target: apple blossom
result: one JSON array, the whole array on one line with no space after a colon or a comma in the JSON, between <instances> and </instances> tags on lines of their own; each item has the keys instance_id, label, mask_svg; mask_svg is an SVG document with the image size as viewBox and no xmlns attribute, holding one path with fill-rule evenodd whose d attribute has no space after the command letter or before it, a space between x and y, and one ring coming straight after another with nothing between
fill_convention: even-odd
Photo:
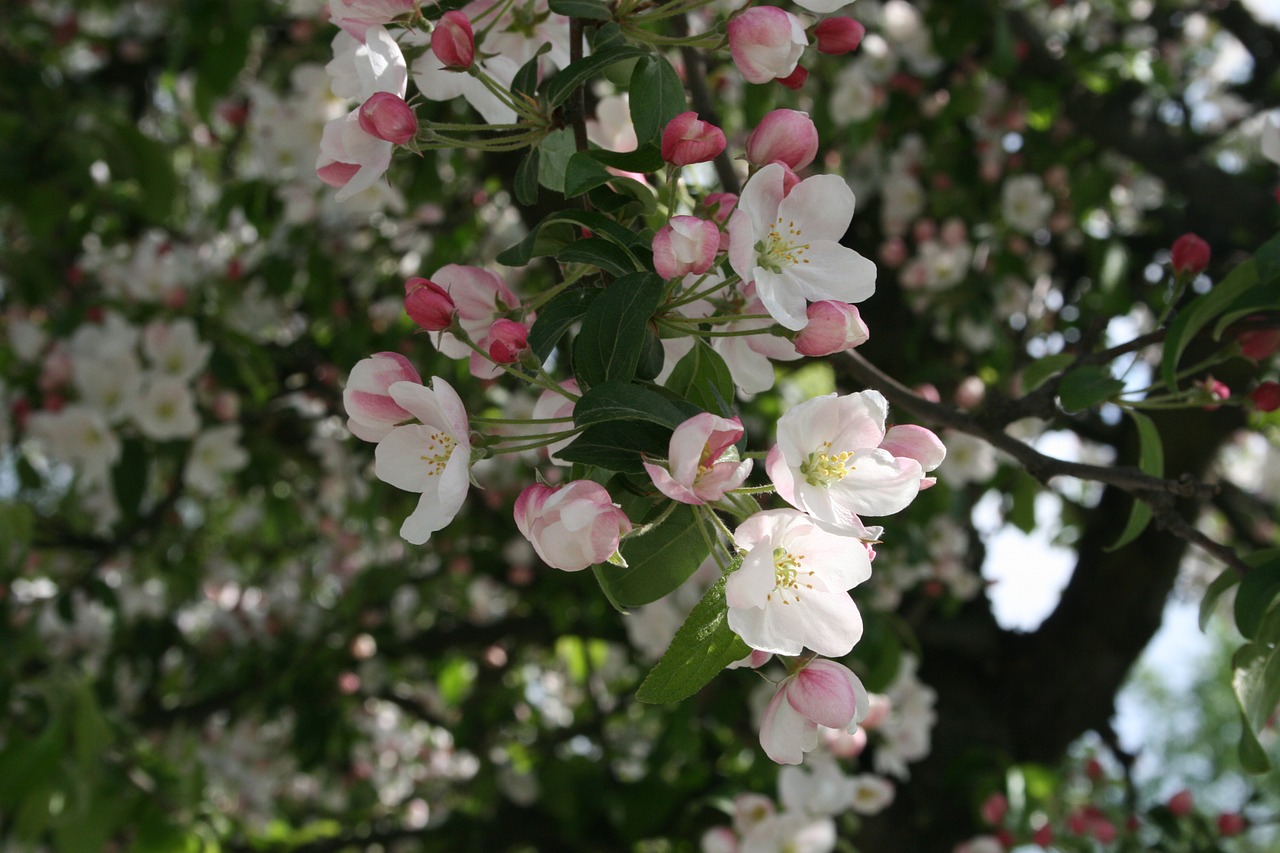
<instances>
[{"instance_id":1,"label":"apple blossom","mask_svg":"<svg viewBox=\"0 0 1280 853\"><path fill-rule=\"evenodd\" d=\"M489 331L498 317L520 306L519 300L509 286L497 275L479 267L449 264L436 271L431 280L441 287L454 302L461 331L477 346L486 353L489 349ZM435 339L437 350L451 358L469 358L470 371L473 376L483 379L495 378L502 370L449 331L442 331ZM532 324L533 315L524 317L525 322Z\"/></svg>"},{"instance_id":2,"label":"apple blossom","mask_svg":"<svg viewBox=\"0 0 1280 853\"><path fill-rule=\"evenodd\" d=\"M621 536L632 529L631 523L623 511L611 501L610 495L604 487L592 481L576 480L557 488L536 483L525 488L517 499L514 511L516 525L545 563L553 567L567 571L578 571L616 558Z\"/></svg>"},{"instance_id":3,"label":"apple blossom","mask_svg":"<svg viewBox=\"0 0 1280 853\"><path fill-rule=\"evenodd\" d=\"M1246 358L1255 361L1261 361L1276 353L1280 348L1280 329L1276 328L1249 329L1236 335L1236 341L1240 348L1240 354Z\"/></svg>"},{"instance_id":4,"label":"apple blossom","mask_svg":"<svg viewBox=\"0 0 1280 853\"><path fill-rule=\"evenodd\" d=\"M444 13L436 24L431 36L431 51L444 67L450 69L467 69L473 64L475 55L475 43L472 25L466 14L456 9Z\"/></svg>"},{"instance_id":5,"label":"apple blossom","mask_svg":"<svg viewBox=\"0 0 1280 853\"><path fill-rule=\"evenodd\" d=\"M1211 250L1209 244L1197 235L1193 233L1186 233L1179 237L1174 243L1171 250L1171 265L1174 273L1180 276L1194 276L1200 274L1208 265L1211 255Z\"/></svg>"},{"instance_id":6,"label":"apple blossom","mask_svg":"<svg viewBox=\"0 0 1280 853\"><path fill-rule=\"evenodd\" d=\"M741 422L737 417L728 419L704 412L689 418L675 429L670 440L668 458L668 469L647 461L643 463L658 490L671 499L688 504L702 504L719 500L727 491L739 487L751 471L753 464L751 460L739 461L733 445L745 435Z\"/></svg>"},{"instance_id":7,"label":"apple blossom","mask_svg":"<svg viewBox=\"0 0 1280 853\"><path fill-rule=\"evenodd\" d=\"M222 486L223 474L239 470L249 462L249 455L240 445L241 426L237 424L228 424L210 428L201 433L192 444L183 473L184 483L196 492L211 495L217 493Z\"/></svg>"},{"instance_id":8,"label":"apple blossom","mask_svg":"<svg viewBox=\"0 0 1280 853\"><path fill-rule=\"evenodd\" d=\"M793 73L808 41L801 21L797 16L773 6L754 6L731 18L727 25L727 33L732 60L748 82L760 84L778 78L783 78Z\"/></svg>"},{"instance_id":9,"label":"apple blossom","mask_svg":"<svg viewBox=\"0 0 1280 853\"><path fill-rule=\"evenodd\" d=\"M1246 819L1239 812L1222 812L1217 816L1216 825L1220 836L1225 837L1233 837L1242 834L1248 826Z\"/></svg>"},{"instance_id":10,"label":"apple blossom","mask_svg":"<svg viewBox=\"0 0 1280 853\"><path fill-rule=\"evenodd\" d=\"M756 166L763 166L773 162L781 162L793 170L799 170L812 163L817 153L819 141L816 127L807 113L788 109L777 109L768 113L748 136L745 147L748 162Z\"/></svg>"},{"instance_id":11,"label":"apple blossom","mask_svg":"<svg viewBox=\"0 0 1280 853\"><path fill-rule=\"evenodd\" d=\"M199 430L200 420L195 408L195 399L188 384L182 379L161 375L151 377L145 384L132 415L135 422L144 435L155 440L165 440L190 437Z\"/></svg>"},{"instance_id":12,"label":"apple blossom","mask_svg":"<svg viewBox=\"0 0 1280 853\"><path fill-rule=\"evenodd\" d=\"M926 473L937 469L946 459L946 447L934 432L918 425L905 424L892 426L887 430L885 438L878 447L890 453L895 457L915 459ZM936 482L936 478L922 478L920 487L922 490L931 486Z\"/></svg>"},{"instance_id":13,"label":"apple blossom","mask_svg":"<svg viewBox=\"0 0 1280 853\"><path fill-rule=\"evenodd\" d=\"M468 418L457 392L441 377L432 377L430 388L415 381L396 381L387 390L394 403L417 419L418 423L393 426L378 443L375 452L375 477L394 487L421 495L416 509L402 524L399 535L412 544L421 545L450 522L461 508L469 487L471 449Z\"/></svg>"},{"instance_id":14,"label":"apple blossom","mask_svg":"<svg viewBox=\"0 0 1280 853\"><path fill-rule=\"evenodd\" d=\"M743 555L742 567L728 576L725 588L729 625L751 648L786 655L798 655L805 647L829 657L848 654L862 634L862 618L847 590L870 577L871 566L866 547L854 535L834 529L801 512L789 508L755 513L740 525L734 533L734 543Z\"/></svg>"},{"instance_id":15,"label":"apple blossom","mask_svg":"<svg viewBox=\"0 0 1280 853\"><path fill-rule=\"evenodd\" d=\"M808 323L793 340L796 350L803 355L813 357L824 356L858 347L869 339L869 331L856 307L847 303L827 300L809 304L807 311Z\"/></svg>"},{"instance_id":16,"label":"apple blossom","mask_svg":"<svg viewBox=\"0 0 1280 853\"><path fill-rule=\"evenodd\" d=\"M830 55L841 55L857 49L866 33L865 26L852 18L844 17L828 17L815 26L814 32L819 52Z\"/></svg>"},{"instance_id":17,"label":"apple blossom","mask_svg":"<svg viewBox=\"0 0 1280 853\"><path fill-rule=\"evenodd\" d=\"M860 815L867 816L877 814L892 804L895 792L894 784L884 777L870 773L863 773L853 777L853 793L851 810Z\"/></svg>"},{"instance_id":18,"label":"apple blossom","mask_svg":"<svg viewBox=\"0 0 1280 853\"><path fill-rule=\"evenodd\" d=\"M1023 174L1011 177L1005 182L1002 191L1002 210L1006 222L1011 228L1026 234L1030 234L1045 226L1054 204L1052 196L1045 191L1043 181L1038 175Z\"/></svg>"},{"instance_id":19,"label":"apple blossom","mask_svg":"<svg viewBox=\"0 0 1280 853\"><path fill-rule=\"evenodd\" d=\"M412 414L393 399L389 391L390 386L399 382L421 383L420 375L405 356L392 352L382 352L361 360L352 368L343 393L344 407L348 416L348 429L357 437L369 442L378 442L388 434L394 426L411 418Z\"/></svg>"},{"instance_id":20,"label":"apple blossom","mask_svg":"<svg viewBox=\"0 0 1280 853\"><path fill-rule=\"evenodd\" d=\"M330 21L357 38L363 39L366 31L370 26L386 24L396 18L413 12L417 3L412 0L329 0L329 9Z\"/></svg>"},{"instance_id":21,"label":"apple blossom","mask_svg":"<svg viewBox=\"0 0 1280 853\"><path fill-rule=\"evenodd\" d=\"M714 221L699 219L693 216L680 215L671 217L668 223L658 230L653 239L654 262L657 273L665 279L706 273L713 265L720 243L720 232Z\"/></svg>"},{"instance_id":22,"label":"apple blossom","mask_svg":"<svg viewBox=\"0 0 1280 853\"><path fill-rule=\"evenodd\" d=\"M759 298L770 315L787 329L800 330L807 324L806 302L827 299L850 303L868 298L874 292L876 272L874 263L839 243L852 219L855 204L854 193L840 176L821 175L802 180L786 194L784 184L786 168L773 162L759 170L745 186L729 224L731 267L747 282L754 282Z\"/></svg>"},{"instance_id":23,"label":"apple blossom","mask_svg":"<svg viewBox=\"0 0 1280 853\"><path fill-rule=\"evenodd\" d=\"M569 397L548 389L542 392L533 408L532 417L535 421L559 418L565 419L566 424L571 420L575 405L575 400L581 393L578 382L574 379L567 379L558 384L573 397ZM548 445L544 449L553 464L567 466L571 464L558 458L557 453L569 445L577 436L575 434ZM553 423L551 429L557 429Z\"/></svg>"},{"instance_id":24,"label":"apple blossom","mask_svg":"<svg viewBox=\"0 0 1280 853\"><path fill-rule=\"evenodd\" d=\"M419 277L411 277L405 283L404 307L406 312L415 323L426 331L443 331L451 326L457 313L456 306L447 292L437 284L425 278Z\"/></svg>"},{"instance_id":25,"label":"apple blossom","mask_svg":"<svg viewBox=\"0 0 1280 853\"><path fill-rule=\"evenodd\" d=\"M711 123L699 119L697 113L690 111L679 114L669 121L663 132L661 142L661 153L664 161L680 166L711 161L726 148L726 139L722 130Z\"/></svg>"},{"instance_id":26,"label":"apple blossom","mask_svg":"<svg viewBox=\"0 0 1280 853\"><path fill-rule=\"evenodd\" d=\"M764 714L760 729L761 746L770 759L779 764L801 764L804 753L813 750L818 744L818 726L847 730L855 725L866 712L867 693L860 680L847 668L836 662L819 658L811 661L791 674L780 683Z\"/></svg>"},{"instance_id":27,"label":"apple blossom","mask_svg":"<svg viewBox=\"0 0 1280 853\"><path fill-rule=\"evenodd\" d=\"M906 456L897 456L880 446L886 437L884 425L888 404L878 391L870 390L842 396L832 394L808 400L787 411L777 422L777 444L767 456L766 469L780 496L794 506L829 524L860 529L859 514L879 516L895 513L909 505L918 493L924 470L919 460Z\"/></svg>"},{"instance_id":28,"label":"apple blossom","mask_svg":"<svg viewBox=\"0 0 1280 853\"><path fill-rule=\"evenodd\" d=\"M362 130L375 138L389 142L395 145L403 145L413 139L417 132L418 122L412 109L401 96L388 92L374 92L357 110L358 122Z\"/></svg>"}]
</instances>

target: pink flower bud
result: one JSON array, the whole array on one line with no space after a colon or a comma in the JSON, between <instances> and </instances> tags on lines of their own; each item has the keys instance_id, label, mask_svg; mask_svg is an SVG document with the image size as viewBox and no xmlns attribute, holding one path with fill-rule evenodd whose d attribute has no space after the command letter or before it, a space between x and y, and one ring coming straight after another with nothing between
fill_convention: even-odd
<instances>
[{"instance_id":1,"label":"pink flower bud","mask_svg":"<svg viewBox=\"0 0 1280 853\"><path fill-rule=\"evenodd\" d=\"M568 571L578 571L608 560L617 552L621 536L633 528L624 512L612 502L604 487L592 481L577 480L556 488L540 484L531 485L522 491L515 504L514 515L517 526L544 562L553 567Z\"/></svg>"},{"instance_id":2,"label":"pink flower bud","mask_svg":"<svg viewBox=\"0 0 1280 853\"><path fill-rule=\"evenodd\" d=\"M1171 263L1175 274L1193 276L1203 272L1209 263L1211 252L1209 245L1202 239L1193 233L1187 233L1178 238L1174 243L1171 250Z\"/></svg>"},{"instance_id":3,"label":"pink flower bud","mask_svg":"<svg viewBox=\"0 0 1280 853\"><path fill-rule=\"evenodd\" d=\"M784 78L794 73L799 59L808 43L801 21L798 17L777 7L767 6L755 6L730 19L726 27L732 59L747 81L753 83L765 83L776 78Z\"/></svg>"},{"instance_id":4,"label":"pink flower bud","mask_svg":"<svg viewBox=\"0 0 1280 853\"><path fill-rule=\"evenodd\" d=\"M475 50L474 33L468 17L461 11L454 10L444 13L436 24L432 34L430 47L437 59L447 68L459 70L469 68L474 62Z\"/></svg>"},{"instance_id":5,"label":"pink flower bud","mask_svg":"<svg viewBox=\"0 0 1280 853\"><path fill-rule=\"evenodd\" d=\"M1231 391L1227 384L1208 376L1198 385L1203 398L1210 401L1201 407L1207 411L1215 411L1220 407L1217 401L1230 399Z\"/></svg>"},{"instance_id":6,"label":"pink flower bud","mask_svg":"<svg viewBox=\"0 0 1280 853\"><path fill-rule=\"evenodd\" d=\"M868 701L865 689L856 676L845 667L831 660L817 658L782 681L765 711L760 728L761 746L770 759L780 764L800 764L804 752L817 746L817 726L848 730L866 713Z\"/></svg>"},{"instance_id":7,"label":"pink flower bud","mask_svg":"<svg viewBox=\"0 0 1280 853\"><path fill-rule=\"evenodd\" d=\"M658 230L653 239L654 261L656 270L665 280L690 274L701 275L712 267L720 242L720 233L715 222L690 216L681 215L672 217L669 223Z\"/></svg>"},{"instance_id":8,"label":"pink flower bud","mask_svg":"<svg viewBox=\"0 0 1280 853\"><path fill-rule=\"evenodd\" d=\"M1236 812L1223 812L1217 816L1217 826L1219 834L1223 837L1232 837L1243 833L1247 827L1247 823L1244 817Z\"/></svg>"},{"instance_id":9,"label":"pink flower bud","mask_svg":"<svg viewBox=\"0 0 1280 853\"><path fill-rule=\"evenodd\" d=\"M746 154L748 162L756 166L764 166L771 162L779 162L797 171L812 163L817 153L819 141L815 125L806 113L788 109L778 109L767 114L746 139Z\"/></svg>"},{"instance_id":10,"label":"pink flower bud","mask_svg":"<svg viewBox=\"0 0 1280 853\"><path fill-rule=\"evenodd\" d=\"M793 341L797 351L806 356L817 357L845 351L866 342L869 338L869 330L861 319L857 306L837 301L822 301L809 304L807 312L809 322Z\"/></svg>"},{"instance_id":11,"label":"pink flower bud","mask_svg":"<svg viewBox=\"0 0 1280 853\"><path fill-rule=\"evenodd\" d=\"M1260 412L1273 412L1280 408L1280 383L1273 381L1266 381L1255 387L1249 396L1254 407Z\"/></svg>"},{"instance_id":12,"label":"pink flower bud","mask_svg":"<svg viewBox=\"0 0 1280 853\"><path fill-rule=\"evenodd\" d=\"M365 441L378 442L388 434L395 425L412 417L409 412L396 403L389 391L390 386L398 382L422 383L419 374L405 356L392 352L383 352L361 360L352 369L343 393L344 407L349 417L348 427L353 434Z\"/></svg>"},{"instance_id":13,"label":"pink flower bud","mask_svg":"<svg viewBox=\"0 0 1280 853\"><path fill-rule=\"evenodd\" d=\"M890 427L886 432L884 438L880 443L879 448L887 451L896 458L915 459L926 473L940 467L946 456L946 447L934 432L922 426L910 424L901 424Z\"/></svg>"},{"instance_id":14,"label":"pink flower bud","mask_svg":"<svg viewBox=\"0 0 1280 853\"><path fill-rule=\"evenodd\" d=\"M1047 823L1035 830L1032 836L1032 841L1039 846L1047 848L1053 842L1054 836L1052 826Z\"/></svg>"},{"instance_id":15,"label":"pink flower bud","mask_svg":"<svg viewBox=\"0 0 1280 853\"><path fill-rule=\"evenodd\" d=\"M831 55L840 55L856 50L866 33L864 25L854 19L846 17L829 17L820 22L814 31L819 52Z\"/></svg>"},{"instance_id":16,"label":"pink flower bud","mask_svg":"<svg viewBox=\"0 0 1280 853\"><path fill-rule=\"evenodd\" d=\"M1190 791L1186 789L1181 789L1169 798L1166 805L1170 812L1174 815L1180 817L1190 814L1194 806L1193 796Z\"/></svg>"},{"instance_id":17,"label":"pink flower bud","mask_svg":"<svg viewBox=\"0 0 1280 853\"><path fill-rule=\"evenodd\" d=\"M1268 358L1280 349L1280 329L1256 329L1243 332L1236 336L1236 340L1240 348L1241 355L1256 362Z\"/></svg>"},{"instance_id":18,"label":"pink flower bud","mask_svg":"<svg viewBox=\"0 0 1280 853\"><path fill-rule=\"evenodd\" d=\"M991 826L998 826L1003 823L1009 808L1008 800L1003 793L996 792L990 795L983 803L980 809L980 813L984 822Z\"/></svg>"},{"instance_id":19,"label":"pink flower bud","mask_svg":"<svg viewBox=\"0 0 1280 853\"><path fill-rule=\"evenodd\" d=\"M711 161L721 153L726 146L726 137L721 129L698 118L697 113L690 111L678 115L669 122L663 132L661 144L661 154L666 162L681 166L697 163Z\"/></svg>"},{"instance_id":20,"label":"pink flower bud","mask_svg":"<svg viewBox=\"0 0 1280 853\"><path fill-rule=\"evenodd\" d=\"M500 317L490 326L487 337L489 355L497 364L510 364L519 360L528 347L528 328L522 323Z\"/></svg>"},{"instance_id":21,"label":"pink flower bud","mask_svg":"<svg viewBox=\"0 0 1280 853\"><path fill-rule=\"evenodd\" d=\"M797 65L793 72L785 76L776 78L778 83L794 91L801 89L808 78L809 74L808 70L802 66Z\"/></svg>"},{"instance_id":22,"label":"pink flower bud","mask_svg":"<svg viewBox=\"0 0 1280 853\"><path fill-rule=\"evenodd\" d=\"M456 307L448 292L430 280L418 276L406 280L404 306L407 314L423 329L429 331L441 331L449 328L453 323L457 313Z\"/></svg>"},{"instance_id":23,"label":"pink flower bud","mask_svg":"<svg viewBox=\"0 0 1280 853\"><path fill-rule=\"evenodd\" d=\"M361 128L367 133L379 139L398 145L402 145L413 139L417 132L418 124L416 116L403 98L390 92L375 92L360 107L358 113L358 121Z\"/></svg>"}]
</instances>

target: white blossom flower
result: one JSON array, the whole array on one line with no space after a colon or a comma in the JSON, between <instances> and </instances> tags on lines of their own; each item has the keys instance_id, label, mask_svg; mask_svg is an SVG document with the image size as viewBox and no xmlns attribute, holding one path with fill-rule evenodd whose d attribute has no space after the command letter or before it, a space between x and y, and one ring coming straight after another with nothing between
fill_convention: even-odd
<instances>
[{"instance_id":1,"label":"white blossom flower","mask_svg":"<svg viewBox=\"0 0 1280 853\"><path fill-rule=\"evenodd\" d=\"M1002 213L1007 224L1012 228L1023 233L1030 234L1045 226L1054 206L1053 198L1046 190L1042 179L1037 175L1024 174L1011 177L1005 182L1002 191Z\"/></svg>"},{"instance_id":2,"label":"white blossom flower","mask_svg":"<svg viewBox=\"0 0 1280 853\"><path fill-rule=\"evenodd\" d=\"M222 488L222 474L240 470L248 463L248 454L240 445L241 426L236 423L214 427L204 431L196 439L191 448L184 471L184 481L189 488L205 494L214 494Z\"/></svg>"},{"instance_id":3,"label":"white blossom flower","mask_svg":"<svg viewBox=\"0 0 1280 853\"><path fill-rule=\"evenodd\" d=\"M199 430L200 420L195 408L195 399L186 381L163 375L150 377L146 382L133 413L133 419L143 434L150 438L161 441L192 436Z\"/></svg>"}]
</instances>

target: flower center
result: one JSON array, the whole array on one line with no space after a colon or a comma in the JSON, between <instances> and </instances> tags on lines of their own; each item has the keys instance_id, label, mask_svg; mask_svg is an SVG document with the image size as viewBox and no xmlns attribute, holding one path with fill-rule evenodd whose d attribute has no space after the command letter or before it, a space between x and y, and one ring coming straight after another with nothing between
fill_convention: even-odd
<instances>
[{"instance_id":1,"label":"flower center","mask_svg":"<svg viewBox=\"0 0 1280 853\"><path fill-rule=\"evenodd\" d=\"M457 442L454 438L446 433L437 431L432 433L428 438L426 447L420 456L420 460L428 464L428 476L439 475L445 467Z\"/></svg>"},{"instance_id":2,"label":"flower center","mask_svg":"<svg viewBox=\"0 0 1280 853\"><path fill-rule=\"evenodd\" d=\"M829 453L831 442L823 442L820 450L812 452L800 466L800 470L810 485L826 488L839 481L855 470L856 466L849 464L856 454L852 451L843 451L833 454Z\"/></svg>"},{"instance_id":3,"label":"flower center","mask_svg":"<svg viewBox=\"0 0 1280 853\"><path fill-rule=\"evenodd\" d=\"M784 221L780 216L771 228L766 238L757 242L754 247L757 254L757 265L776 274L781 272L784 266L811 262L803 256L811 244L799 242L802 237L800 229L796 227L793 219L784 225Z\"/></svg>"},{"instance_id":4,"label":"flower center","mask_svg":"<svg viewBox=\"0 0 1280 853\"><path fill-rule=\"evenodd\" d=\"M775 567L775 587L773 592L779 593L784 604L792 603L786 598L789 592L794 598L799 603L801 589L812 589L813 585L806 580L814 575L814 571L802 571L803 554L794 555L784 548L778 547L773 552ZM773 593L769 593L766 598L771 601Z\"/></svg>"}]
</instances>

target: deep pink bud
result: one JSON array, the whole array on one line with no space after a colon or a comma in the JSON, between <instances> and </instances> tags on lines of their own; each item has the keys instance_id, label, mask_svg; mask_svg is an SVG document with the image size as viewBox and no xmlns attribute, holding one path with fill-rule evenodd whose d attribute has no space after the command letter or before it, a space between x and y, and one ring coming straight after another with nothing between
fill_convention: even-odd
<instances>
[{"instance_id":1,"label":"deep pink bud","mask_svg":"<svg viewBox=\"0 0 1280 853\"><path fill-rule=\"evenodd\" d=\"M809 71L802 66L797 65L793 72L783 77L776 78L779 83L788 88L797 91L803 86L809 75Z\"/></svg>"},{"instance_id":2,"label":"deep pink bud","mask_svg":"<svg viewBox=\"0 0 1280 853\"><path fill-rule=\"evenodd\" d=\"M403 145L412 139L416 134L418 126L416 115L403 98L390 92L375 92L360 107L358 113L359 125L365 132L377 138L398 145Z\"/></svg>"},{"instance_id":3,"label":"deep pink bud","mask_svg":"<svg viewBox=\"0 0 1280 853\"><path fill-rule=\"evenodd\" d=\"M1009 808L1008 800L1003 793L996 792L992 794L985 800L980 809L980 813L985 823L991 826L999 826L1003 823Z\"/></svg>"},{"instance_id":4,"label":"deep pink bud","mask_svg":"<svg viewBox=\"0 0 1280 853\"><path fill-rule=\"evenodd\" d=\"M1054 836L1052 826L1046 823L1034 831L1032 838L1033 843L1046 848L1053 842Z\"/></svg>"},{"instance_id":5,"label":"deep pink bud","mask_svg":"<svg viewBox=\"0 0 1280 853\"><path fill-rule=\"evenodd\" d=\"M755 166L763 166L773 162L779 162L797 171L812 163L818 151L818 134L814 123L806 113L788 109L778 109L767 114L746 139L746 154L748 162Z\"/></svg>"},{"instance_id":6,"label":"deep pink bud","mask_svg":"<svg viewBox=\"0 0 1280 853\"><path fill-rule=\"evenodd\" d=\"M1222 812L1217 819L1217 826L1219 833L1222 837L1232 837L1243 833L1247 826L1245 818L1237 812Z\"/></svg>"},{"instance_id":7,"label":"deep pink bud","mask_svg":"<svg viewBox=\"0 0 1280 853\"><path fill-rule=\"evenodd\" d=\"M1254 361L1259 361L1268 358L1280 349L1280 329L1256 329L1240 333L1236 338L1240 348L1241 355Z\"/></svg>"},{"instance_id":8,"label":"deep pink bud","mask_svg":"<svg viewBox=\"0 0 1280 853\"><path fill-rule=\"evenodd\" d=\"M456 307L448 292L430 280L418 276L406 280L404 307L409 316L423 329L429 331L441 331L449 328L453 323L457 313Z\"/></svg>"},{"instance_id":9,"label":"deep pink bud","mask_svg":"<svg viewBox=\"0 0 1280 853\"><path fill-rule=\"evenodd\" d=\"M825 300L809 304L807 311L809 322L793 341L796 350L803 355L814 357L823 356L851 349L869 340L869 330L861 318L856 306L842 302Z\"/></svg>"},{"instance_id":10,"label":"deep pink bud","mask_svg":"<svg viewBox=\"0 0 1280 853\"><path fill-rule=\"evenodd\" d=\"M715 222L682 215L675 216L655 234L652 245L656 272L666 280L691 274L700 275L707 272L712 266L720 244L720 233Z\"/></svg>"},{"instance_id":11,"label":"deep pink bud","mask_svg":"<svg viewBox=\"0 0 1280 853\"><path fill-rule=\"evenodd\" d=\"M726 137L721 129L707 122L700 120L695 112L689 111L676 116L667 124L662 135L661 150L664 161L680 166L710 161L720 154L726 146Z\"/></svg>"},{"instance_id":12,"label":"deep pink bud","mask_svg":"<svg viewBox=\"0 0 1280 853\"><path fill-rule=\"evenodd\" d=\"M1209 245L1202 239L1193 233L1187 233L1178 238L1174 243L1171 250L1171 261L1174 272L1179 275L1197 275L1205 270L1210 260L1211 252Z\"/></svg>"},{"instance_id":13,"label":"deep pink bud","mask_svg":"<svg viewBox=\"0 0 1280 853\"><path fill-rule=\"evenodd\" d=\"M474 33L468 17L461 11L454 10L445 13L436 24L432 34L430 47L435 56L447 69L467 69L473 64L475 53Z\"/></svg>"},{"instance_id":14,"label":"deep pink bud","mask_svg":"<svg viewBox=\"0 0 1280 853\"><path fill-rule=\"evenodd\" d=\"M1166 805L1170 812L1176 816L1180 817L1190 814L1193 808L1193 796L1190 791L1186 789L1182 789L1170 797Z\"/></svg>"},{"instance_id":15,"label":"deep pink bud","mask_svg":"<svg viewBox=\"0 0 1280 853\"><path fill-rule=\"evenodd\" d=\"M864 25L854 19L846 17L831 17L825 19L818 24L814 31L819 52L831 55L840 55L856 50L866 33Z\"/></svg>"},{"instance_id":16,"label":"deep pink bud","mask_svg":"<svg viewBox=\"0 0 1280 853\"><path fill-rule=\"evenodd\" d=\"M1254 407L1260 412L1271 412L1280 409L1280 383L1273 381L1266 381L1255 387L1249 396Z\"/></svg>"},{"instance_id":17,"label":"deep pink bud","mask_svg":"<svg viewBox=\"0 0 1280 853\"><path fill-rule=\"evenodd\" d=\"M528 348L528 329L523 323L503 318L495 321L490 327L487 338L489 355L498 364L510 364L516 362Z\"/></svg>"},{"instance_id":18,"label":"deep pink bud","mask_svg":"<svg viewBox=\"0 0 1280 853\"><path fill-rule=\"evenodd\" d=\"M1201 407L1207 411L1214 411L1220 408L1218 401L1230 399L1231 390L1226 384L1212 377L1208 377L1199 384L1201 393L1209 402Z\"/></svg>"}]
</instances>

